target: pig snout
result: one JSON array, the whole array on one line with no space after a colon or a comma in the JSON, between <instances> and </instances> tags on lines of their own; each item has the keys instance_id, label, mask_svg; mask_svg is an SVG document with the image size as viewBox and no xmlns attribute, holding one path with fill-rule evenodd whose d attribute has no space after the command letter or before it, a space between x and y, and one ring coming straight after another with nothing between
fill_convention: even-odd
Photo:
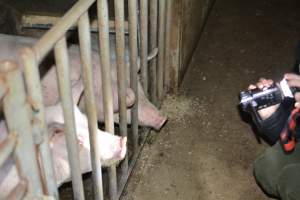
<instances>
[{"instance_id":1,"label":"pig snout","mask_svg":"<svg viewBox=\"0 0 300 200\"><path fill-rule=\"evenodd\" d=\"M121 137L113 135L109 133L105 132L99 130L99 135L98 133L99 139L99 143L101 163L104 166L110 166L117 163L125 158L127 150L127 137Z\"/></svg>"},{"instance_id":2,"label":"pig snout","mask_svg":"<svg viewBox=\"0 0 300 200\"><path fill-rule=\"evenodd\" d=\"M162 114L147 98L144 93L141 85L139 81L138 90L138 117L138 121L139 125L143 126L150 127L156 130L160 130L162 127L167 121L167 117ZM129 125L131 122L131 118L130 109L128 109L127 112L127 119ZM115 112L114 117L114 121L119 124L119 114Z\"/></svg>"},{"instance_id":3,"label":"pig snout","mask_svg":"<svg viewBox=\"0 0 300 200\"><path fill-rule=\"evenodd\" d=\"M159 112L160 113L155 114L154 118L152 118L152 121L148 119L150 116L141 117L142 119L140 120L145 121L149 121L148 123L157 131L159 131L167 121L167 117L163 115Z\"/></svg>"},{"instance_id":4,"label":"pig snout","mask_svg":"<svg viewBox=\"0 0 300 200\"><path fill-rule=\"evenodd\" d=\"M139 111L138 113L139 123L142 125L154 128L156 130L160 130L167 120L167 117L162 114L147 98L145 95L140 82L138 82L138 89L139 101L138 105Z\"/></svg>"}]
</instances>

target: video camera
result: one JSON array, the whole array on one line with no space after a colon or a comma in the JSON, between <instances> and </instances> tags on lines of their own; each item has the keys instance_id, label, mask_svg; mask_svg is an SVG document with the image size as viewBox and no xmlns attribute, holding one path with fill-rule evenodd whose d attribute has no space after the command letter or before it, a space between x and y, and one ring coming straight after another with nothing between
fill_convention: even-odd
<instances>
[{"instance_id":1,"label":"video camera","mask_svg":"<svg viewBox=\"0 0 300 200\"><path fill-rule=\"evenodd\" d=\"M275 84L275 83L269 87L266 87L262 89L256 88L256 89L244 91L240 92L240 104L243 110L247 112L256 111L266 108L270 106L278 104L282 102L284 98L288 97L290 98L294 98L293 94L297 91L298 88L294 88L294 87L290 88L287 83L287 82L284 78L279 84Z\"/></svg>"}]
</instances>

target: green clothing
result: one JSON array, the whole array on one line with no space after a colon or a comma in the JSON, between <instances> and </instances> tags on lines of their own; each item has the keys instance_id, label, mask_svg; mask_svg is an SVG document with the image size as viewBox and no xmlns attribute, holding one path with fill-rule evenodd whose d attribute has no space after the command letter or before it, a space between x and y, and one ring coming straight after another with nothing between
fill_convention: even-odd
<instances>
[{"instance_id":1,"label":"green clothing","mask_svg":"<svg viewBox=\"0 0 300 200\"><path fill-rule=\"evenodd\" d=\"M279 143L277 143L272 147L268 148L264 154L257 158L254 164L254 175L258 183L262 188L265 192L271 196L280 198L283 200L300 200L300 144L298 143L295 150L291 154L286 154Z\"/></svg>"}]
</instances>

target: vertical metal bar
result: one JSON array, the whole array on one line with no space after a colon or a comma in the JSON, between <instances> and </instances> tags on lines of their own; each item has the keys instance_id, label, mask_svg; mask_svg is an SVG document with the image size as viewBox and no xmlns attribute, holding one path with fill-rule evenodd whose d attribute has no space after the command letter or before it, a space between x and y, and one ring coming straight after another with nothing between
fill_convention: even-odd
<instances>
[{"instance_id":1,"label":"vertical metal bar","mask_svg":"<svg viewBox=\"0 0 300 200\"><path fill-rule=\"evenodd\" d=\"M87 113L89 132L90 144L91 152L92 174L93 176L94 198L98 200L103 200L103 194L102 175L100 157L99 142L97 139L97 129L98 131L97 122L97 115L96 102L94 94L93 83L93 73L92 56L91 45L90 26L88 14L86 11L80 18L78 24L79 34L79 38L81 57L83 76L83 80L85 91L84 90L85 98L85 105Z\"/></svg>"},{"instance_id":2,"label":"vertical metal bar","mask_svg":"<svg viewBox=\"0 0 300 200\"><path fill-rule=\"evenodd\" d=\"M166 0L166 14L165 37L165 58L164 71L165 69L164 78L164 84L165 92L168 92L170 88L170 67L169 57L170 50L169 52L170 46L171 28L171 19L172 21L171 13L172 3L171 5L171 0Z\"/></svg>"},{"instance_id":3,"label":"vertical metal bar","mask_svg":"<svg viewBox=\"0 0 300 200\"><path fill-rule=\"evenodd\" d=\"M164 93L164 84L163 86L164 80L164 67L165 43L165 5L166 1L164 0L159 0L159 27L158 46L159 50L158 55L158 59L157 78L157 83L158 101L162 101Z\"/></svg>"},{"instance_id":4,"label":"vertical metal bar","mask_svg":"<svg viewBox=\"0 0 300 200\"><path fill-rule=\"evenodd\" d=\"M135 102L132 108L131 109L131 118L133 149L134 153L136 153L138 149L138 100L139 102L138 95L138 67L137 63L138 59L137 32L137 13L136 15L137 7L137 0L128 0L128 5L129 33L129 37L130 59L130 67L131 65L130 73L130 86L133 91L134 91L135 95Z\"/></svg>"},{"instance_id":5,"label":"vertical metal bar","mask_svg":"<svg viewBox=\"0 0 300 200\"><path fill-rule=\"evenodd\" d=\"M12 154L14 152L17 141L16 143L16 135L10 133L6 139L0 144L0 169L2 166Z\"/></svg>"},{"instance_id":6,"label":"vertical metal bar","mask_svg":"<svg viewBox=\"0 0 300 200\"><path fill-rule=\"evenodd\" d=\"M6 83L9 90L3 101L4 105L4 112L8 128L8 131L17 134L18 138L18 143L15 152L17 156L17 161L20 165L21 169L21 176L26 177L28 181L28 193L39 196L43 194L43 191L39 171L37 159L37 155L35 149L32 132L31 121L32 117L30 108L26 100L25 88L23 84L23 79L20 71L15 63L5 61L0 63L0 73L6 77Z\"/></svg>"},{"instance_id":7,"label":"vertical metal bar","mask_svg":"<svg viewBox=\"0 0 300 200\"><path fill-rule=\"evenodd\" d=\"M45 122L45 113L43 104L41 84L40 81L40 77L37 62L36 63L34 52L29 48L24 48L21 56L23 63L24 67L25 79L28 92L31 98L34 102L37 107L38 111L32 113L34 114L34 118L38 119L39 123L39 129L42 133L43 141L39 146L40 154L42 163L40 163L42 166L45 184L47 190L47 194L58 198L58 193L55 175L52 157L52 153L50 149L49 142L49 136L47 128L47 124Z\"/></svg>"},{"instance_id":8,"label":"vertical metal bar","mask_svg":"<svg viewBox=\"0 0 300 200\"><path fill-rule=\"evenodd\" d=\"M150 52L152 52L154 48L157 48L157 31L158 11L158 0L150 0L150 34L149 38L150 42ZM151 100L156 106L157 104L157 61L157 57L154 57L150 62L150 68L149 66L150 76L150 88Z\"/></svg>"},{"instance_id":9,"label":"vertical metal bar","mask_svg":"<svg viewBox=\"0 0 300 200\"><path fill-rule=\"evenodd\" d=\"M58 41L54 47L55 59L57 67L57 75L58 79L60 96L64 115L66 136L66 141L68 153L69 162L71 170L72 183L73 189L74 199L84 199L83 182L82 184L81 170L79 160L79 154L77 142L75 123L74 117L73 102L71 91L70 76L69 64L68 57L67 46L65 37L64 37Z\"/></svg>"},{"instance_id":10,"label":"vertical metal bar","mask_svg":"<svg viewBox=\"0 0 300 200\"><path fill-rule=\"evenodd\" d=\"M140 64L141 72L141 80L144 92L147 98L148 96L148 59L147 61L148 53L148 0L140 0L140 24L141 29L140 31L141 43L141 47L140 51L141 51L140 55L141 59L141 66Z\"/></svg>"},{"instance_id":11,"label":"vertical metal bar","mask_svg":"<svg viewBox=\"0 0 300 200\"><path fill-rule=\"evenodd\" d=\"M127 70L124 68L126 67L125 62L125 43L124 20L124 0L114 0L115 14L115 20L116 42L116 55L118 87L118 101L119 105L120 133L122 136L127 137L127 112L126 97L127 79L126 74ZM128 173L128 155L126 155L121 167L122 173L122 177Z\"/></svg>"},{"instance_id":12,"label":"vertical metal bar","mask_svg":"<svg viewBox=\"0 0 300 200\"><path fill-rule=\"evenodd\" d=\"M113 101L111 81L110 57L109 52L110 54L109 41L109 28L108 9L108 5L107 0L98 0L97 3L98 25L99 29L99 40L101 67L102 82L103 100L104 115L105 123L105 128L108 133L114 134L114 130L113 107ZM116 166L114 165L109 168L109 192L111 200L117 200L117 183Z\"/></svg>"}]
</instances>

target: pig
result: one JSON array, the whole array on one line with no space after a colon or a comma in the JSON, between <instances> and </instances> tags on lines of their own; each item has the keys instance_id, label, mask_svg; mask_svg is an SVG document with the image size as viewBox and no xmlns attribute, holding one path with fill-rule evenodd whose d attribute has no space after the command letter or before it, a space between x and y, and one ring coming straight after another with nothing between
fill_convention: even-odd
<instances>
[{"instance_id":1,"label":"pig","mask_svg":"<svg viewBox=\"0 0 300 200\"><path fill-rule=\"evenodd\" d=\"M97 131L98 133L97 138L99 141L100 154L101 162L103 166L109 166L121 160L125 157L126 153L126 148L127 138L123 137L115 136L109 133L102 131L98 129ZM54 105L56 106L47 107L45 111L46 115L46 124L48 124L49 132L54 134L51 139L52 146L56 144L53 140L57 140L56 136L59 138L64 136L64 121L62 108L60 104ZM80 152L82 145L84 151L87 151L82 154L89 154L90 147L89 142L89 134L87 117L82 113L76 105L73 105L74 112L75 124L77 135L78 141L80 145ZM85 159L90 160L90 155L85 156L80 156ZM86 168L90 171L90 167L81 167ZM84 164L89 164L86 160ZM52 148L57 150L60 148Z\"/></svg>"},{"instance_id":2,"label":"pig","mask_svg":"<svg viewBox=\"0 0 300 200\"><path fill-rule=\"evenodd\" d=\"M155 130L159 131L167 121L167 117L162 114L147 98L145 95L140 82L139 80L138 82L138 122L140 126L144 126L153 128ZM131 121L131 110L127 108L127 117L128 125ZM114 114L114 121L118 123L119 121L119 116L118 114Z\"/></svg>"},{"instance_id":3,"label":"pig","mask_svg":"<svg viewBox=\"0 0 300 200\"><path fill-rule=\"evenodd\" d=\"M63 113L60 104L52 106L45 109L46 117L46 122L48 126L48 130L50 137L50 145L52 152L55 174L58 187L59 186L66 182L70 181L71 175L70 167L68 161L65 137ZM115 136L111 134L98 129L97 139L99 140L99 144L100 158L102 166L110 166L117 163L125 157L127 149L126 145L127 141L126 137ZM80 161L81 169L82 173L90 172L92 170L91 166L88 124L86 116L82 114L76 105L74 105L74 114ZM17 185L20 180L15 166L15 162L11 156L10 158L0 170L0 200L7 196L12 189ZM4 121L0 121L0 144L3 142L7 135L7 130Z\"/></svg>"},{"instance_id":4,"label":"pig","mask_svg":"<svg viewBox=\"0 0 300 200\"><path fill-rule=\"evenodd\" d=\"M48 56L43 62L40 68L42 79L41 81L42 87L43 102L45 106L51 106L56 104L60 101L55 67L53 67L54 65L53 57ZM0 34L0 59L7 59L16 61L22 69L22 63L20 59L20 49L33 46L37 41L37 39L28 37L14 36ZM76 45L71 45L68 49L70 68L71 88L72 86L73 101L75 104L79 104L79 100L82 95L84 88L82 80L81 64L79 47ZM93 67L93 75L94 84L93 84L96 97L99 105L98 108L100 113L103 113L102 98L102 91L99 53L95 51L92 51ZM115 113L118 109L117 82L116 77L112 79L113 101L114 109ZM128 88L126 93L127 99L127 106L130 107L134 102L134 94L131 89Z\"/></svg>"},{"instance_id":5,"label":"pig","mask_svg":"<svg viewBox=\"0 0 300 200\"><path fill-rule=\"evenodd\" d=\"M140 81L138 81L138 98L139 96L138 109L139 109L138 116L139 126L145 126L150 127L156 130L160 130L162 126L166 123L167 117L162 114L147 98L144 93L143 89L142 89ZM111 74L113 78L117 77L115 45L116 45L115 37L110 37L110 45L111 55ZM126 69L127 85L130 81L130 72L129 53L128 49L129 49L128 41L126 38L125 43L125 65ZM97 36L93 35L92 40L92 45L94 51L99 51L98 40ZM104 118L103 109L98 107L98 121L103 122ZM84 98L79 103L79 108L84 112ZM114 120L117 124L119 121L119 114L117 111L114 115ZM129 125L131 121L130 109L128 109L127 114L127 119ZM139 69L140 65L140 61L138 58L137 63ZM101 74L93 74L97 77L101 77ZM97 98L102 100L101 95ZM129 94L128 90L126 94ZM96 73L101 73L100 71ZM127 99L129 98L127 95ZM102 94L97 94L100 95Z\"/></svg>"},{"instance_id":6,"label":"pig","mask_svg":"<svg viewBox=\"0 0 300 200\"><path fill-rule=\"evenodd\" d=\"M70 73L73 98L73 102L79 105L80 110L84 111L84 103L83 88L79 55L79 47L74 45L67 48L70 56L71 75ZM166 119L146 98L142 90L139 90L139 95L141 99L139 106L140 109L139 116L140 125L148 126L158 130L165 123ZM0 41L2 44L0 47L0 58L13 59L18 57L18 49L27 46L31 46L37 41L34 38L3 35L0 34ZM56 104L59 100L59 95L56 78L56 72L54 67L51 67L42 78L43 98L45 106L50 106ZM100 62L98 52L94 50L92 54L93 68L93 85L97 103L97 114L99 123L104 121L102 88ZM111 70L114 112L117 113L118 109L117 77L116 61L115 56L114 41L112 36L111 49ZM127 87L126 93L127 105L128 108L133 105L135 98L133 91ZM127 47L125 59L126 63L127 85L129 82L129 68L128 49ZM92 42L92 44L97 44L97 42ZM118 122L118 118L114 121Z\"/></svg>"}]
</instances>

